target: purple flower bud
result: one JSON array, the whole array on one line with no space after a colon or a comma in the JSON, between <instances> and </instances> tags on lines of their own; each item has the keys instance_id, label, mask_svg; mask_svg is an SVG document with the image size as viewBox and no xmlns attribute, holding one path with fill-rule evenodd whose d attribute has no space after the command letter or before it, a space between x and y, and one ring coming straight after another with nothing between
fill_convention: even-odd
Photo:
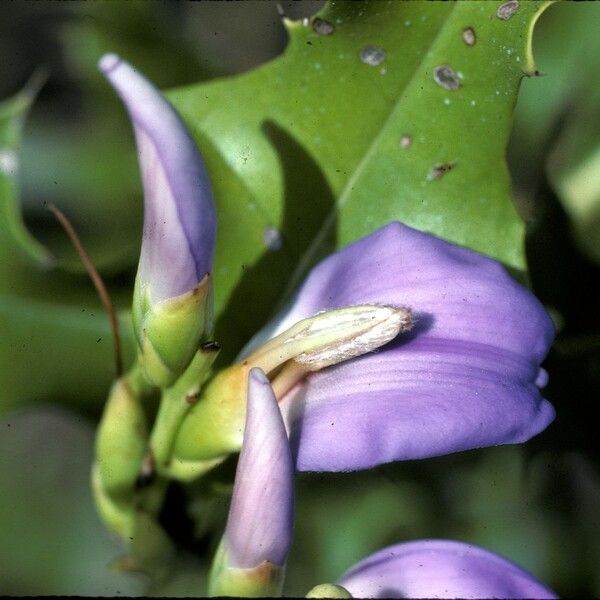
<instances>
[{"instance_id":1,"label":"purple flower bud","mask_svg":"<svg viewBox=\"0 0 600 600\"><path fill-rule=\"evenodd\" d=\"M294 468L286 431L276 399L269 382L261 370L256 368L251 370L248 379L248 394L247 413L243 444L237 469L231 506L223 543L226 566L241 569L253 569L266 561L280 567L285 564L292 539L293 519L293 480Z\"/></svg>"},{"instance_id":2,"label":"purple flower bud","mask_svg":"<svg viewBox=\"0 0 600 600\"><path fill-rule=\"evenodd\" d=\"M172 106L151 83L130 65L115 54L106 54L97 64L119 95L127 108L134 127L144 191L144 222L142 246L138 271L139 283L144 289L148 285L152 302L178 296L193 289L211 269L213 255L216 225L209 180L194 141Z\"/></svg>"},{"instance_id":3,"label":"purple flower bud","mask_svg":"<svg viewBox=\"0 0 600 600\"><path fill-rule=\"evenodd\" d=\"M555 594L529 573L505 558L477 546L454 541L440 540L419 540L388 547L379 551L361 561L344 574L338 583L349 591L354 597L388 598L557 598Z\"/></svg>"}]
</instances>

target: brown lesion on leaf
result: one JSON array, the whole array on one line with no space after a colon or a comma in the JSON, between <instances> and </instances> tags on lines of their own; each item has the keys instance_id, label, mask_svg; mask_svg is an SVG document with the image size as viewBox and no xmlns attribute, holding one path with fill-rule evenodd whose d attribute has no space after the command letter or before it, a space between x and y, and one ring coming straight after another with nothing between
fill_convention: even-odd
<instances>
[{"instance_id":1,"label":"brown lesion on leaf","mask_svg":"<svg viewBox=\"0 0 600 600\"><path fill-rule=\"evenodd\" d=\"M445 64L434 67L433 71L433 79L437 84L445 89L454 91L460 87L460 80L458 74L448 64Z\"/></svg>"},{"instance_id":2,"label":"brown lesion on leaf","mask_svg":"<svg viewBox=\"0 0 600 600\"><path fill-rule=\"evenodd\" d=\"M437 180L444 176L447 173L455 168L457 163L454 160L453 162L441 163L437 164L432 168L427 176L427 180L430 181Z\"/></svg>"}]
</instances>

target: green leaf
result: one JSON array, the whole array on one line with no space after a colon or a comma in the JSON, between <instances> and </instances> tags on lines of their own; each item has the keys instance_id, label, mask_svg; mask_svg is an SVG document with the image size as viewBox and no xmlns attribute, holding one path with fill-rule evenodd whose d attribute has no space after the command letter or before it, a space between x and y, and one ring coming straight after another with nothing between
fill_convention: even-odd
<instances>
[{"instance_id":1,"label":"green leaf","mask_svg":"<svg viewBox=\"0 0 600 600\"><path fill-rule=\"evenodd\" d=\"M0 103L0 278L11 258L13 245L22 253L42 264L46 264L51 260L47 250L32 237L24 226L18 203L18 185L17 181L20 159L19 155L25 118L46 76L41 72L37 72L23 90L15 96Z\"/></svg>"},{"instance_id":2,"label":"green leaf","mask_svg":"<svg viewBox=\"0 0 600 600\"><path fill-rule=\"evenodd\" d=\"M80 410L97 414L107 395L114 373L113 347L108 320L103 311L83 308L58 305L36 300L0 295L0 329L2 336L0 347L0 414L4 414L18 406L33 402L54 401L75 407ZM127 360L131 361L133 353L133 336L128 315L123 315L121 321Z\"/></svg>"},{"instance_id":3,"label":"green leaf","mask_svg":"<svg viewBox=\"0 0 600 600\"><path fill-rule=\"evenodd\" d=\"M596 262L600 262L600 94L595 88L579 98L578 109L570 114L549 162L547 173L565 210L569 216L576 240L582 250Z\"/></svg>"},{"instance_id":4,"label":"green leaf","mask_svg":"<svg viewBox=\"0 0 600 600\"><path fill-rule=\"evenodd\" d=\"M77 277L64 273L58 269L59 261L41 244L31 235L24 225L21 213L19 193L19 169L21 162L21 148L25 118L45 77L42 72L37 72L23 91L12 98L0 103L0 293L15 296L23 295L42 298L46 301L54 299L60 302L75 302L88 307L90 303L99 304L93 287L89 284L87 276ZM61 238L70 243L64 231L60 229ZM89 285L82 285L83 281Z\"/></svg>"},{"instance_id":5,"label":"green leaf","mask_svg":"<svg viewBox=\"0 0 600 600\"><path fill-rule=\"evenodd\" d=\"M170 97L188 121L203 151L217 196L219 226L215 276L218 339L224 343L221 362L229 361L272 313L277 303L298 284L306 269L320 257L395 218L497 257L512 266L522 267L522 226L511 205L504 150L519 81L532 67L529 46L532 24L544 3L522 3L509 21L496 18L497 2L441 4L393 2L332 3L310 24L287 23L291 40L285 53L274 61L243 75L174 91ZM11 335L2 341L2 354L12 361L2 364L1 380L11 405L18 397L63 396L74 403L84 381L93 381L88 391L90 406L100 387L108 389L110 366L107 332L98 315L93 334L75 309L57 308L53 302L97 307L92 286L79 277L40 270L12 242L3 249L0 265L1 324ZM434 81L432 69L446 63L463 76L458 90L446 90ZM362 61L359 54L370 45L384 49L384 61L375 67ZM90 225L106 219L108 207L98 205L101 196L93 196ZM2 192L2 206L16 206L14 181L10 190ZM435 166L450 163L455 167L437 179L430 177ZM471 47L462 40L465 26L474 29L477 42ZM118 262L115 255L132 250L129 241L113 256L104 254L108 264ZM34 335L36 346L21 343L32 332L45 332L46 336ZM105 352L97 353L91 344L103 337ZM331 35L322 35L324 20L335 28ZM20 304L17 295L44 301ZM410 134L413 144L403 149L401 139ZM77 373L74 364L78 359L85 374ZM103 245L106 249L122 243L118 240ZM34 365L39 375L28 377ZM120 292L128 303L128 290Z\"/></svg>"},{"instance_id":6,"label":"green leaf","mask_svg":"<svg viewBox=\"0 0 600 600\"><path fill-rule=\"evenodd\" d=\"M113 375L113 346L107 319L88 276L76 277L51 268L53 261L46 248L37 242L25 228L20 213L17 175L24 120L40 84L39 73L22 92L0 105L0 330L2 334L0 344L0 415L28 403L41 400L62 402L93 413L102 406ZM124 346L130 359L132 355L132 336L128 315L123 315Z\"/></svg>"},{"instance_id":7,"label":"green leaf","mask_svg":"<svg viewBox=\"0 0 600 600\"><path fill-rule=\"evenodd\" d=\"M45 263L35 262L6 228L0 238L0 380L0 414L4 414L17 407L40 400L60 402L97 414L104 401L114 374L113 345L107 317L97 298L93 285L86 279L62 274L55 270L47 270ZM121 315L121 327L127 359L131 360L133 353L133 336L128 312ZM0 199L12 201L11 195L3 195ZM29 234L22 228L23 236ZM38 257L45 256L41 251Z\"/></svg>"},{"instance_id":8,"label":"green leaf","mask_svg":"<svg viewBox=\"0 0 600 600\"><path fill-rule=\"evenodd\" d=\"M545 2L522 2L508 21L496 17L500 2L425 3L421 2L332 2L311 22L286 22L291 41L283 56L245 75L173 91L170 97L195 133L207 160L217 197L219 224L216 269L217 309L223 311L218 337L239 346L267 318L284 291L289 291L317 258L396 219L498 258L510 266L523 269L523 226L511 203L510 185L504 155L519 84L524 75L534 73L530 47L532 27ZM449 90L435 82L432 72L443 64L453 69ZM475 44L470 43L468 28L475 34Z\"/></svg>"},{"instance_id":9,"label":"green leaf","mask_svg":"<svg viewBox=\"0 0 600 600\"><path fill-rule=\"evenodd\" d=\"M533 49L541 76L524 81L515 108L515 125L509 149L509 160L512 172L518 183L531 177L532 169L534 178L538 176L538 168L545 161L548 143L563 112L573 106L579 98L584 98L597 87L597 74L600 67L600 39L597 34L600 11L600 4L592 2L571 3L557 2L552 5L535 28L533 39ZM524 181L523 186L527 189L536 188L528 181ZM577 114L577 110L568 112Z\"/></svg>"}]
</instances>

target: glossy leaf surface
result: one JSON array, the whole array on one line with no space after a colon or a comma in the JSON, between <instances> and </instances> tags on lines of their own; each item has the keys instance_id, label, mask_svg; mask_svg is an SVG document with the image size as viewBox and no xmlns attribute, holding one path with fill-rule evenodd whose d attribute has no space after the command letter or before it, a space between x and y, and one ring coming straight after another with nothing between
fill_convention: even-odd
<instances>
[{"instance_id":1,"label":"glossy leaf surface","mask_svg":"<svg viewBox=\"0 0 600 600\"><path fill-rule=\"evenodd\" d=\"M206 158L216 192L220 220L216 265L217 303L228 329L235 329L240 338L247 337L268 315L281 295L296 285L308 266L335 246L345 245L394 219L494 256L512 267L523 268L522 224L512 204L504 153L520 80L534 70L529 44L532 26L544 3L522 3L508 21L497 17L498 2L441 4L392 2L332 3L311 21L287 23L291 41L282 57L248 74L174 91L170 96L197 137Z\"/></svg>"}]
</instances>

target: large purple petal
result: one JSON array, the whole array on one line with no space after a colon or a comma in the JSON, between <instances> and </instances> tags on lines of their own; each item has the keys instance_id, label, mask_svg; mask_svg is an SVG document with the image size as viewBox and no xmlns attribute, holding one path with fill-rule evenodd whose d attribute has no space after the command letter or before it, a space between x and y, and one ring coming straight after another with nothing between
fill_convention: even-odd
<instances>
[{"instance_id":1,"label":"large purple petal","mask_svg":"<svg viewBox=\"0 0 600 600\"><path fill-rule=\"evenodd\" d=\"M523 442L541 431L555 418L551 405L541 398L535 381L541 381L539 365L547 353L554 334L553 324L539 302L530 292L514 281L498 263L474 252L394 222L325 259L309 275L286 314L277 322L276 332L283 331L298 320L322 310L355 304L379 303L411 307L417 318L415 329L378 351L311 375L307 382L285 397L281 405L291 435L299 470L356 470L395 460L423 458L484 446Z\"/></svg>"},{"instance_id":2,"label":"large purple petal","mask_svg":"<svg viewBox=\"0 0 600 600\"><path fill-rule=\"evenodd\" d=\"M420 540L388 547L363 560L346 572L338 582L355 597L388 598L557 598L555 594L527 572L508 560L479 547L454 541L438 540Z\"/></svg>"},{"instance_id":3,"label":"large purple petal","mask_svg":"<svg viewBox=\"0 0 600 600\"><path fill-rule=\"evenodd\" d=\"M152 299L156 301L179 295L192 289L211 269L215 238L216 223L209 180L194 141L172 106L151 83L129 64L113 54L107 54L100 60L99 67L123 100L134 126L144 190L144 224L139 273L142 284L151 284Z\"/></svg>"},{"instance_id":4,"label":"large purple petal","mask_svg":"<svg viewBox=\"0 0 600 600\"><path fill-rule=\"evenodd\" d=\"M255 568L266 560L280 567L285 564L292 539L294 498L293 491L294 467L284 423L269 381L259 369L251 369L248 380L248 400L244 440L238 464L229 516L224 539L224 548L229 565L238 568Z\"/></svg>"}]
</instances>

